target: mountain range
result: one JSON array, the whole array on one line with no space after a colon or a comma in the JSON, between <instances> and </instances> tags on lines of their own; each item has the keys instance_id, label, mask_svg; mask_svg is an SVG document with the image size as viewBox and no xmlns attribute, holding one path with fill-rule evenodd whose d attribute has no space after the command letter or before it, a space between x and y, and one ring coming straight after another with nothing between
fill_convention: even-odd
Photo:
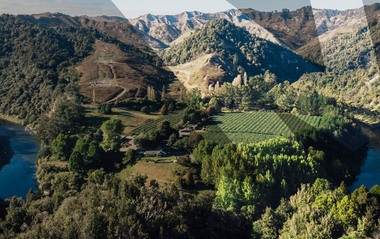
<instances>
[{"instance_id":1,"label":"mountain range","mask_svg":"<svg viewBox=\"0 0 380 239\"><path fill-rule=\"evenodd\" d=\"M321 77L309 77L311 73L321 70L320 66L327 67L321 74L334 74L331 84L339 86L345 77L339 76L345 72L356 76L354 83L344 89L339 87L328 89L329 85L315 87L321 91L334 96L341 96L358 103L376 108L380 102L372 90L377 90L376 56L379 39L377 15L380 11L379 3L361 9L342 11L312 9L307 7L291 12L266 13L248 9L209 14L193 11L171 16L170 15L156 16L149 14L129 21L123 18L106 16L93 17L81 16L73 17L59 13L48 13L28 15L19 15L14 18L15 22L20 21L54 32L63 29L87 29L95 34L89 49L83 56L72 60L68 67L80 74L75 87L87 103L95 102L102 103L133 97L145 97L149 87L153 87L158 93L164 85L169 89L166 93L171 95L169 84L175 82L177 78L181 84L176 83L173 92L184 86L188 88L200 88L205 95L211 89L226 82L243 84L246 79L269 71L276 75L278 82L288 81L295 82L301 78L300 82L294 85L301 89L303 86L315 84ZM10 60L10 56L3 56L2 60L6 62ZM357 89L362 89L360 98ZM3 112L11 109L4 106ZM367 89L368 84L372 85L372 89ZM2 82L5 86L10 82Z\"/></svg>"},{"instance_id":2,"label":"mountain range","mask_svg":"<svg viewBox=\"0 0 380 239\"><path fill-rule=\"evenodd\" d=\"M240 27L256 37L278 45L299 55L323 73L334 79L332 83L337 84L347 78L339 75L346 74L348 69L355 77L354 84L344 90L320 89L331 96L338 96L365 105L377 106L377 96L372 91L377 89L377 74L376 57L380 51L376 48L380 45L379 30L377 26L380 4L374 4L363 8L343 11L314 9L306 7L294 11L270 12L261 12L251 9L231 10L225 12L209 14L198 12L186 12L176 15L162 15L158 16L147 14L129 22L150 42L160 42L152 45L165 61L171 65L170 69L175 72L178 78L189 88L197 87L206 90L211 86L205 82L231 82L237 77L244 74L233 67L231 56L227 59L216 52L205 52L201 54L196 54L192 51L201 45L207 45L199 41L199 30L204 31L208 22L213 19L222 18L236 26ZM310 83L319 81L314 77L303 77L308 79ZM356 89L361 89L365 96L353 96L359 94ZM374 86L370 89L366 88L369 81ZM197 46L193 49L192 42L197 41ZM183 60L187 55L191 55L190 59ZM297 80L297 75L295 80L288 78L291 82ZM216 43L209 41L209 46ZM176 58L170 57L175 52ZM310 85L305 81L303 85ZM230 45L225 49L231 49ZM355 75L361 75L361 79ZM181 53L177 50L181 48Z\"/></svg>"}]
</instances>

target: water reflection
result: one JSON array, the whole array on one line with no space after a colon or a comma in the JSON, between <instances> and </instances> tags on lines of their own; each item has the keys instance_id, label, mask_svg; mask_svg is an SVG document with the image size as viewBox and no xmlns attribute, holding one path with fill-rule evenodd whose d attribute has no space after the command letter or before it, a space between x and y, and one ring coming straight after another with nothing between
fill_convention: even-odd
<instances>
[{"instance_id":1,"label":"water reflection","mask_svg":"<svg viewBox=\"0 0 380 239\"><path fill-rule=\"evenodd\" d=\"M4 199L9 198L15 195L24 199L30 188L35 188L35 184L34 180L36 177L36 160L40 147L40 143L35 138L34 134L20 125L10 125L0 125L0 135L10 137L10 144L14 152L14 154L9 164L5 165L0 172L0 197Z\"/></svg>"},{"instance_id":2,"label":"water reflection","mask_svg":"<svg viewBox=\"0 0 380 239\"><path fill-rule=\"evenodd\" d=\"M380 136L377 137L372 139L369 144L369 148L367 158L361 168L361 172L358 176L358 181L354 182L349 188L351 192L358 188L364 185L369 189L376 185L380 185Z\"/></svg>"}]
</instances>

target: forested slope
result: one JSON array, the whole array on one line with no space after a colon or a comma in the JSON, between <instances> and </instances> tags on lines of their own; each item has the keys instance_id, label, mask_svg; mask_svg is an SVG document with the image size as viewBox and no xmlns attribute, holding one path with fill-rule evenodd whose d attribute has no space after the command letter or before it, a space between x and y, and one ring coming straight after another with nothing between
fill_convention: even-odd
<instances>
[{"instance_id":1,"label":"forested slope","mask_svg":"<svg viewBox=\"0 0 380 239\"><path fill-rule=\"evenodd\" d=\"M237 68L241 68L248 73L248 77L263 73L268 70L277 75L280 80L296 81L304 73L319 71L308 63L300 56L285 48L250 34L242 28L238 27L224 19L215 19L210 21L201 29L196 30L193 34L181 43L175 45L163 54L163 60L171 64L182 64L191 61L204 54L209 54L216 53L220 55L225 59L234 64Z\"/></svg>"},{"instance_id":2,"label":"forested slope","mask_svg":"<svg viewBox=\"0 0 380 239\"><path fill-rule=\"evenodd\" d=\"M25 119L25 123L32 123L43 113L49 111L52 103L56 98L64 92L70 94L74 94L72 90L73 83L79 78L79 74L74 71L72 66L90 53L96 38L100 36L98 32L90 29L68 28L60 28L55 31L37 26L8 15L2 15L0 19L0 83L2 87L0 89L0 112L9 115L16 115L21 119Z\"/></svg>"},{"instance_id":3,"label":"forested slope","mask_svg":"<svg viewBox=\"0 0 380 239\"><path fill-rule=\"evenodd\" d=\"M70 99L78 99L82 97L77 92L76 85L82 74L75 67L87 57L94 53L94 45L97 39L117 48L120 53L117 59L121 66L133 62L132 67L143 74L150 75L146 81L141 80L141 88L145 89L148 85L152 85L157 89L162 89L162 85L167 84L169 80L173 78L170 72L161 69L162 62L158 56L148 51L142 50L141 45L133 45L122 42L113 37L101 32L90 25L85 27L77 27L76 24L59 22L58 27L41 27L40 21L26 21L18 17L3 14L0 19L0 82L1 86L0 93L0 113L16 116L23 120L25 125L35 122L41 115L51 110L56 99L63 97ZM121 75L128 81L129 73L124 71ZM97 75L94 80L101 79L101 75ZM95 25L94 21L86 19ZM105 55L109 54L106 49ZM143 91L141 97L145 96Z\"/></svg>"}]
</instances>

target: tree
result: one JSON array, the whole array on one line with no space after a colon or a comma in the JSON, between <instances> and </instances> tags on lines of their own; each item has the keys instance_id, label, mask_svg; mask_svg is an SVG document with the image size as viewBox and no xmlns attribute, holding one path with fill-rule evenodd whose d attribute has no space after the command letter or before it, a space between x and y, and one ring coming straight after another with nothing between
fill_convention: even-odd
<instances>
[{"instance_id":1,"label":"tree","mask_svg":"<svg viewBox=\"0 0 380 239\"><path fill-rule=\"evenodd\" d=\"M193 132L189 137L187 141L187 146L192 150L193 150L198 146L199 142L200 142L204 139L202 135L196 132Z\"/></svg>"},{"instance_id":2,"label":"tree","mask_svg":"<svg viewBox=\"0 0 380 239\"><path fill-rule=\"evenodd\" d=\"M282 95L281 95L279 99L277 101L278 106L283 109L284 113L286 111L289 111L293 103L292 99L286 95L284 94Z\"/></svg>"},{"instance_id":3,"label":"tree","mask_svg":"<svg viewBox=\"0 0 380 239\"><path fill-rule=\"evenodd\" d=\"M188 171L185 175L183 179L184 179L184 182L188 185L186 186L190 186L190 187L194 185L194 177L192 172L190 171Z\"/></svg>"},{"instance_id":4,"label":"tree","mask_svg":"<svg viewBox=\"0 0 380 239\"><path fill-rule=\"evenodd\" d=\"M207 116L207 115L203 110L195 108L196 107L187 107L184 111L184 122L188 122L192 124L197 124L201 122L203 118L206 118Z\"/></svg>"},{"instance_id":5,"label":"tree","mask_svg":"<svg viewBox=\"0 0 380 239\"><path fill-rule=\"evenodd\" d=\"M112 114L112 106L109 104L108 103L105 107L105 114Z\"/></svg>"},{"instance_id":6,"label":"tree","mask_svg":"<svg viewBox=\"0 0 380 239\"><path fill-rule=\"evenodd\" d=\"M102 157L104 152L97 141L91 139L90 135L86 135L85 137L78 139L78 140L74 148L69 160L69 170L73 172L80 172L84 170L97 167L101 162Z\"/></svg>"},{"instance_id":7,"label":"tree","mask_svg":"<svg viewBox=\"0 0 380 239\"><path fill-rule=\"evenodd\" d=\"M159 123L158 122L157 129L162 138L167 139L172 134L177 132L170 126L170 122L168 120L164 120Z\"/></svg>"},{"instance_id":8,"label":"tree","mask_svg":"<svg viewBox=\"0 0 380 239\"><path fill-rule=\"evenodd\" d=\"M40 140L46 142L51 142L56 139L59 134L72 134L75 132L77 132L81 125L84 117L83 110L80 104L74 101L61 100L57 100L54 109L50 114L50 116L43 116L40 121L37 127L37 134Z\"/></svg>"},{"instance_id":9,"label":"tree","mask_svg":"<svg viewBox=\"0 0 380 239\"><path fill-rule=\"evenodd\" d=\"M59 134L57 138L53 141L50 147L50 150L55 157L59 160L65 161L69 160L74 144L74 141L67 135Z\"/></svg>"},{"instance_id":10,"label":"tree","mask_svg":"<svg viewBox=\"0 0 380 239\"><path fill-rule=\"evenodd\" d=\"M6 223L8 224L8 228L10 228L15 232L20 232L21 228L21 226L23 223L26 217L26 210L24 207L20 207L23 205L23 201L18 199L16 196L13 196L9 203L9 207L7 209L7 214L5 218Z\"/></svg>"},{"instance_id":11,"label":"tree","mask_svg":"<svg viewBox=\"0 0 380 239\"><path fill-rule=\"evenodd\" d=\"M150 131L149 132L149 138L152 143L156 143L156 144L160 142L162 138L162 137L161 133L157 130L152 130Z\"/></svg>"},{"instance_id":12,"label":"tree","mask_svg":"<svg viewBox=\"0 0 380 239\"><path fill-rule=\"evenodd\" d=\"M30 203L36 199L36 196L32 188L30 188L28 193L26 197L26 202L29 203Z\"/></svg>"},{"instance_id":13,"label":"tree","mask_svg":"<svg viewBox=\"0 0 380 239\"><path fill-rule=\"evenodd\" d=\"M151 142L149 138L149 137L144 134L142 134L138 136L133 139L133 143L138 146L138 147L142 149L146 149L150 147L151 146Z\"/></svg>"},{"instance_id":14,"label":"tree","mask_svg":"<svg viewBox=\"0 0 380 239\"><path fill-rule=\"evenodd\" d=\"M217 98L212 98L209 103L209 105L215 113L217 113L221 112L221 109L222 107L219 101L220 100L215 99Z\"/></svg>"},{"instance_id":15,"label":"tree","mask_svg":"<svg viewBox=\"0 0 380 239\"><path fill-rule=\"evenodd\" d=\"M204 158L211 155L213 150L216 145L213 141L205 140L201 140L193 152L193 156L195 161L195 163L201 164Z\"/></svg>"},{"instance_id":16,"label":"tree","mask_svg":"<svg viewBox=\"0 0 380 239\"><path fill-rule=\"evenodd\" d=\"M145 106L141 108L141 112L148 114L149 112L149 108L146 106Z\"/></svg>"},{"instance_id":17,"label":"tree","mask_svg":"<svg viewBox=\"0 0 380 239\"><path fill-rule=\"evenodd\" d=\"M184 138L177 140L172 147L173 149L178 150L186 150L187 146L187 142L188 138L184 137Z\"/></svg>"},{"instance_id":18,"label":"tree","mask_svg":"<svg viewBox=\"0 0 380 239\"><path fill-rule=\"evenodd\" d=\"M123 160L123 164L126 164L124 165L131 163L135 161L137 157L137 153L136 151L132 149L128 149Z\"/></svg>"},{"instance_id":19,"label":"tree","mask_svg":"<svg viewBox=\"0 0 380 239\"><path fill-rule=\"evenodd\" d=\"M104 122L101 128L104 134L104 143L110 148L115 151L117 151L120 149L121 139L121 134L122 134L124 130L124 126L121 121L120 119L111 119L105 122Z\"/></svg>"},{"instance_id":20,"label":"tree","mask_svg":"<svg viewBox=\"0 0 380 239\"><path fill-rule=\"evenodd\" d=\"M206 109L206 113L209 117L212 116L212 111L211 107L209 107Z\"/></svg>"},{"instance_id":21,"label":"tree","mask_svg":"<svg viewBox=\"0 0 380 239\"><path fill-rule=\"evenodd\" d=\"M172 134L169 138L168 143L167 143L169 147L173 147L176 141L177 141L177 137L176 134Z\"/></svg>"},{"instance_id":22,"label":"tree","mask_svg":"<svg viewBox=\"0 0 380 239\"><path fill-rule=\"evenodd\" d=\"M359 206L356 201L351 200L349 196L345 196L342 200L337 202L331 209L331 213L336 220L337 220L339 224L343 226L344 229L346 229L350 226L355 226L359 217Z\"/></svg>"},{"instance_id":23,"label":"tree","mask_svg":"<svg viewBox=\"0 0 380 239\"><path fill-rule=\"evenodd\" d=\"M76 151L71 154L69 161L69 169L71 172L75 172L78 173L84 170L85 168L85 167L81 153Z\"/></svg>"},{"instance_id":24,"label":"tree","mask_svg":"<svg viewBox=\"0 0 380 239\"><path fill-rule=\"evenodd\" d=\"M166 115L168 114L168 107L167 109L166 104L164 104L161 108L160 110L161 114Z\"/></svg>"}]
</instances>

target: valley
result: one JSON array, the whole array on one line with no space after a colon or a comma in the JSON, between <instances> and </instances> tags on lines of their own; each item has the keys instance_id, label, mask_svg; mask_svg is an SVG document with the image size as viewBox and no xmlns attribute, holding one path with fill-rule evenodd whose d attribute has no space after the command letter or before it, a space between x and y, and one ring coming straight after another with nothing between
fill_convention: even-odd
<instances>
[{"instance_id":1,"label":"valley","mask_svg":"<svg viewBox=\"0 0 380 239\"><path fill-rule=\"evenodd\" d=\"M380 236L380 183L377 179L378 170L372 170L379 157L375 140L379 133L380 88L378 61L378 25L379 3L360 9L342 11L302 8L294 11L262 12L252 9L231 10L215 13L189 11L174 15L145 15L131 20L110 16L71 16L60 13L21 15L3 14L0 18L0 116L18 123L14 126L0 126L0 161L5 162L0 174L2 186L0 202L0 237L9 238L306 238L368 238ZM11 149L15 152L11 157L3 159Z\"/></svg>"}]
</instances>

